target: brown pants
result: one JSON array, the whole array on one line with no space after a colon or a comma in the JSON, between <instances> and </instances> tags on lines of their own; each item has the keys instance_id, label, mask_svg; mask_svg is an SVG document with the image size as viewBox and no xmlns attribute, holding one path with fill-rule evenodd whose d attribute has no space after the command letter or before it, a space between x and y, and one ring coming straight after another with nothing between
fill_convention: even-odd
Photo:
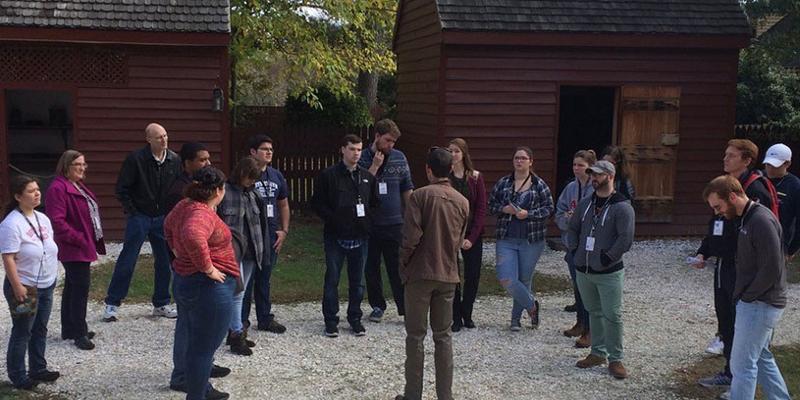
<instances>
[{"instance_id":1,"label":"brown pants","mask_svg":"<svg viewBox=\"0 0 800 400\"><path fill-rule=\"evenodd\" d=\"M437 399L442 400L452 400L453 361L451 328L452 320L452 306L456 284L425 280L405 284L405 325L407 334L406 343L406 351L405 374L406 382L404 395L410 400L420 400L422 396L424 361L424 341L428 328L428 312L430 311L431 328L433 333Z\"/></svg>"}]
</instances>

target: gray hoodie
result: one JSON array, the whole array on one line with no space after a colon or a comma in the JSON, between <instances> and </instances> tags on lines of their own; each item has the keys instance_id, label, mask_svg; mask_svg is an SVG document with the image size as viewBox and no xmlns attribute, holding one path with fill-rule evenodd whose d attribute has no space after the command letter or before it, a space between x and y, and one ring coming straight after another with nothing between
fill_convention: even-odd
<instances>
[{"instance_id":1,"label":"gray hoodie","mask_svg":"<svg viewBox=\"0 0 800 400\"><path fill-rule=\"evenodd\" d=\"M566 239L569 220L570 219L568 213L575 210L582 199L589 197L594 193L594 188L591 184L590 179L585 185L581 185L577 178L571 181L563 190L560 195L556 206L555 221L562 234L562 241L566 244Z\"/></svg>"},{"instance_id":2,"label":"gray hoodie","mask_svg":"<svg viewBox=\"0 0 800 400\"><path fill-rule=\"evenodd\" d=\"M627 198L622 194L615 192L607 200L599 198L595 195L581 200L578 206L569 222L567 232L567 245L569 250L574 252L574 262L578 270L590 273L609 273L617 271L623 268L622 257L630 248L633 241L635 225L635 216L633 208ZM594 238L594 245L591 250L587 250L587 240L590 236Z\"/></svg>"}]
</instances>

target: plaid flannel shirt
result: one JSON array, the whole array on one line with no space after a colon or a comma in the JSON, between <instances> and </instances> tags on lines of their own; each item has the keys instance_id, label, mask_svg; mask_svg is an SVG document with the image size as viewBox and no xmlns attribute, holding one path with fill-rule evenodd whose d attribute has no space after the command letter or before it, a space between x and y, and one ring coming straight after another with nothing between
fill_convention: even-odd
<instances>
[{"instance_id":1,"label":"plaid flannel shirt","mask_svg":"<svg viewBox=\"0 0 800 400\"><path fill-rule=\"evenodd\" d=\"M544 240L546 232L546 223L548 219L554 212L554 205L551 192L544 180L533 174L531 185L527 191L531 192L531 206L527 209L528 215L526 222L526 231L529 244ZM497 216L496 239L505 239L511 218L517 218L509 214L502 213L502 208L508 205L514 193L514 174L503 177L496 183L489 197L489 213Z\"/></svg>"},{"instance_id":2,"label":"plaid flannel shirt","mask_svg":"<svg viewBox=\"0 0 800 400\"><path fill-rule=\"evenodd\" d=\"M265 213L261 200L253 190L242 190L239 186L226 182L225 185L226 193L217 208L217 213L230 229L245 235L244 223L248 224L249 237L245 238L253 245L257 264L261 267L269 266L270 260L270 246Z\"/></svg>"}]
</instances>

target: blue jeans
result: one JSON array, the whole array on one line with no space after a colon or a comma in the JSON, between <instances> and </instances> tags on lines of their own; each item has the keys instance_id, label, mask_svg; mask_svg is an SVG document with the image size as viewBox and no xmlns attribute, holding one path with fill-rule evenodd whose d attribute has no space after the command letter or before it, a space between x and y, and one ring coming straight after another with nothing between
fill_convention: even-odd
<instances>
[{"instance_id":1,"label":"blue jeans","mask_svg":"<svg viewBox=\"0 0 800 400\"><path fill-rule=\"evenodd\" d=\"M202 273L197 273L189 276L182 276L175 274L174 292L176 301L180 309L178 318L187 325L183 329L186 334L186 347L184 365L185 384L188 391L187 400L204 400L210 386L208 382L215 352L224 339L231 321L231 311L235 286L235 278L228 276L223 284L212 280ZM176 324L176 336L178 327Z\"/></svg>"},{"instance_id":2,"label":"blue jeans","mask_svg":"<svg viewBox=\"0 0 800 400\"><path fill-rule=\"evenodd\" d=\"M513 298L513 305L511 315L513 321L519 320L524 310L530 310L534 304L534 291L531 286L535 267L546 243L542 240L531 244L525 239L501 239L496 242L496 271L497 277L501 284Z\"/></svg>"},{"instance_id":3,"label":"blue jeans","mask_svg":"<svg viewBox=\"0 0 800 400\"><path fill-rule=\"evenodd\" d=\"M730 364L733 377L731 388L731 400L751 400L755 397L757 383L761 385L764 398L771 400L782 399L790 399L786 385L769 347L774 330L784 310L759 301L750 303L739 301L736 306L736 313L735 332Z\"/></svg>"},{"instance_id":4,"label":"blue jeans","mask_svg":"<svg viewBox=\"0 0 800 400\"><path fill-rule=\"evenodd\" d=\"M245 290L234 295L233 300L230 326L230 330L234 332L241 333L243 330L243 299L245 295ZM240 271L243 284L246 288L252 278L254 271L258 269L258 267L255 259L243 259L240 264Z\"/></svg>"},{"instance_id":5,"label":"blue jeans","mask_svg":"<svg viewBox=\"0 0 800 400\"><path fill-rule=\"evenodd\" d=\"M363 276L368 244L365 240L361 246L353 249L345 249L339 245L336 239L325 236L324 245L326 264L326 270L324 278L324 285L322 307L325 325L337 325L339 321L338 315L339 310L338 289L341 271L346 257L348 266L347 270L349 287L348 294L349 301L347 313L347 319L349 323L360 322L363 315L360 306L364 296Z\"/></svg>"},{"instance_id":6,"label":"blue jeans","mask_svg":"<svg viewBox=\"0 0 800 400\"><path fill-rule=\"evenodd\" d=\"M119 306L128 293L129 287L141 248L147 237L151 245L154 259L154 292L152 298L152 304L156 307L161 307L170 303L169 287L171 274L169 252L164 236L163 226L164 216L152 217L141 214L128 215L125 232L123 248L116 262L115 268L107 292L105 304Z\"/></svg>"},{"instance_id":7,"label":"blue jeans","mask_svg":"<svg viewBox=\"0 0 800 400\"><path fill-rule=\"evenodd\" d=\"M581 323L585 329L589 329L590 327L589 315L584 305L577 283L576 271L574 261L573 259L574 253L567 250L564 259L567 263L573 287L575 302L577 311L576 322Z\"/></svg>"},{"instance_id":8,"label":"blue jeans","mask_svg":"<svg viewBox=\"0 0 800 400\"><path fill-rule=\"evenodd\" d=\"M47 327L52 307L55 283L49 287L37 289L37 310L34 315L23 317L12 318L12 327L7 350L7 372L10 380L14 386L21 386L29 380L25 365L26 350L28 354L29 371L33 374L46 370L47 364L45 357ZM3 286L3 292L9 304L13 301L14 294L9 281L5 278Z\"/></svg>"},{"instance_id":9,"label":"blue jeans","mask_svg":"<svg viewBox=\"0 0 800 400\"><path fill-rule=\"evenodd\" d=\"M251 299L254 299L256 311L257 326L267 328L275 317L271 312L270 283L272 271L276 265L278 253L273 250L271 253L271 261L268 267L260 269L256 268L246 287L242 304L242 321L249 321L249 317L251 309ZM276 236L271 243L274 243Z\"/></svg>"}]
</instances>

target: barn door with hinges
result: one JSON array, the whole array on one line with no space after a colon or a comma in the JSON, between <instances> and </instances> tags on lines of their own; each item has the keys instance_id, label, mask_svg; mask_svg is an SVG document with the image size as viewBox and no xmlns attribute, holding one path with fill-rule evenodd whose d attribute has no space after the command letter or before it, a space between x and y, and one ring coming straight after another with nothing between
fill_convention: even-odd
<instances>
[{"instance_id":1,"label":"barn door with hinges","mask_svg":"<svg viewBox=\"0 0 800 400\"><path fill-rule=\"evenodd\" d=\"M619 135L619 144L625 152L629 162L629 174L636 191L635 203L637 222L657 222L668 223L672 221L674 201L677 149L679 137L680 88L664 86L623 86L620 97L621 121Z\"/></svg>"}]
</instances>

